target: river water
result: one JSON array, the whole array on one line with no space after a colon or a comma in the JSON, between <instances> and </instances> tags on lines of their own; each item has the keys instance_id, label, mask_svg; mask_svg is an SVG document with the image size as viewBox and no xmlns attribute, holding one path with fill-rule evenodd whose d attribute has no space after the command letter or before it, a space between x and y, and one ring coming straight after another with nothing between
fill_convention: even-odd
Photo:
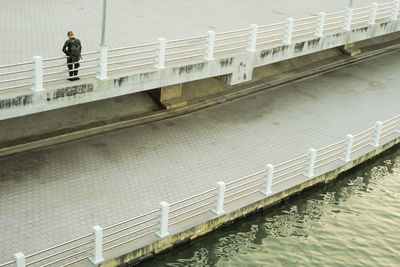
<instances>
[{"instance_id":1,"label":"river water","mask_svg":"<svg viewBox=\"0 0 400 267\"><path fill-rule=\"evenodd\" d=\"M292 198L276 206L241 220L227 227L153 258L139 266L400 266L400 147L398 146L342 175L336 180L328 185L316 187Z\"/></svg>"}]
</instances>

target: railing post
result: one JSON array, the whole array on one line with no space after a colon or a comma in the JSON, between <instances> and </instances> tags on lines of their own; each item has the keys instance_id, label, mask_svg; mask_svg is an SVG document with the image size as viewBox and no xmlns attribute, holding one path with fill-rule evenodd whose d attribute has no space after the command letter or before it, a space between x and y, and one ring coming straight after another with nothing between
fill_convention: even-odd
<instances>
[{"instance_id":1,"label":"railing post","mask_svg":"<svg viewBox=\"0 0 400 267\"><path fill-rule=\"evenodd\" d=\"M261 192L263 193L267 196L271 194L272 194L272 184L274 172L274 167L272 164L268 164L266 165L265 176L265 187L263 191Z\"/></svg>"},{"instance_id":2,"label":"railing post","mask_svg":"<svg viewBox=\"0 0 400 267\"><path fill-rule=\"evenodd\" d=\"M19 253L14 254L14 258L16 263L16 267L24 267L26 266L25 255L21 252L17 252Z\"/></svg>"},{"instance_id":3,"label":"railing post","mask_svg":"<svg viewBox=\"0 0 400 267\"><path fill-rule=\"evenodd\" d=\"M343 30L348 31L350 31L351 27L353 11L353 8L352 7L348 7L346 10L345 16L345 20Z\"/></svg>"},{"instance_id":4,"label":"railing post","mask_svg":"<svg viewBox=\"0 0 400 267\"><path fill-rule=\"evenodd\" d=\"M215 36L215 32L213 31L208 31L207 41L205 55L206 53L205 60L209 61L214 59L214 54Z\"/></svg>"},{"instance_id":5,"label":"railing post","mask_svg":"<svg viewBox=\"0 0 400 267\"><path fill-rule=\"evenodd\" d=\"M391 16L391 20L396 21L398 16L398 12L400 5L400 0L394 0L393 5L392 15Z\"/></svg>"},{"instance_id":6,"label":"railing post","mask_svg":"<svg viewBox=\"0 0 400 267\"><path fill-rule=\"evenodd\" d=\"M34 84L32 88L33 91L38 92L43 91L43 58L40 56L35 56L33 57L34 67Z\"/></svg>"},{"instance_id":7,"label":"railing post","mask_svg":"<svg viewBox=\"0 0 400 267\"><path fill-rule=\"evenodd\" d=\"M306 171L304 175L309 178L313 177L314 175L314 171L316 158L317 152L314 148L310 148L309 151L308 155L308 159L306 169Z\"/></svg>"},{"instance_id":8,"label":"railing post","mask_svg":"<svg viewBox=\"0 0 400 267\"><path fill-rule=\"evenodd\" d=\"M226 186L224 182L220 181L221 182L217 182L217 195L216 208L212 210L215 214L220 215L224 213L224 209L223 211L224 205L224 200L225 190Z\"/></svg>"},{"instance_id":9,"label":"railing post","mask_svg":"<svg viewBox=\"0 0 400 267\"><path fill-rule=\"evenodd\" d=\"M379 144L382 128L383 123L381 121L377 121L375 125L375 127L373 139L373 144L372 144L376 149L379 145Z\"/></svg>"},{"instance_id":10,"label":"railing post","mask_svg":"<svg viewBox=\"0 0 400 267\"><path fill-rule=\"evenodd\" d=\"M102 255L102 251L103 235L103 231L101 227L97 225L92 227L93 231L94 248L92 257L89 258L92 263L94 264L98 264L104 262L104 259Z\"/></svg>"},{"instance_id":11,"label":"railing post","mask_svg":"<svg viewBox=\"0 0 400 267\"><path fill-rule=\"evenodd\" d=\"M286 27L284 37L284 44L288 44L287 45L291 43L293 28L294 23L294 19L292 18L287 18L286 23Z\"/></svg>"},{"instance_id":12,"label":"railing post","mask_svg":"<svg viewBox=\"0 0 400 267\"><path fill-rule=\"evenodd\" d=\"M105 46L100 46L99 50L100 56L100 61L99 72L97 78L97 79L101 80L105 80L108 79L107 73L108 55L108 48Z\"/></svg>"},{"instance_id":13,"label":"railing post","mask_svg":"<svg viewBox=\"0 0 400 267\"><path fill-rule=\"evenodd\" d=\"M163 201L159 203L160 207L160 227L158 232L155 233L161 238L163 238L169 235L168 228L169 207L169 205L167 202Z\"/></svg>"},{"instance_id":14,"label":"railing post","mask_svg":"<svg viewBox=\"0 0 400 267\"><path fill-rule=\"evenodd\" d=\"M349 133L346 137L345 149L344 154L343 161L347 162L346 163L350 161L351 157L352 143L353 145L354 136L350 134Z\"/></svg>"},{"instance_id":15,"label":"railing post","mask_svg":"<svg viewBox=\"0 0 400 267\"><path fill-rule=\"evenodd\" d=\"M325 12L320 12L318 15L318 19L317 24L315 36L320 37L324 36L323 35L324 25L326 14Z\"/></svg>"},{"instance_id":16,"label":"railing post","mask_svg":"<svg viewBox=\"0 0 400 267\"><path fill-rule=\"evenodd\" d=\"M155 68L160 69L164 69L165 67L165 56L166 42L165 38L159 38L157 39L158 43L157 60L155 67Z\"/></svg>"},{"instance_id":17,"label":"railing post","mask_svg":"<svg viewBox=\"0 0 400 267\"><path fill-rule=\"evenodd\" d=\"M374 25L376 20L376 16L378 8L378 7L377 3L373 3L371 7L369 19L369 22L367 22L371 25Z\"/></svg>"},{"instance_id":18,"label":"railing post","mask_svg":"<svg viewBox=\"0 0 400 267\"><path fill-rule=\"evenodd\" d=\"M251 52L255 52L256 51L257 37L258 29L258 25L254 24L251 24L250 26L249 35L249 39L247 51Z\"/></svg>"}]
</instances>

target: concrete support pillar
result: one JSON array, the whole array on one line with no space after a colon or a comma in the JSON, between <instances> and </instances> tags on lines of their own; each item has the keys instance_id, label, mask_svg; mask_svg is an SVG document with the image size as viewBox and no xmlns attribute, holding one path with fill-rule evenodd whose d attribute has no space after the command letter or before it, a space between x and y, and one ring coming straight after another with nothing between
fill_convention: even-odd
<instances>
[{"instance_id":1,"label":"concrete support pillar","mask_svg":"<svg viewBox=\"0 0 400 267\"><path fill-rule=\"evenodd\" d=\"M157 39L158 43L158 46L156 62L155 68L160 69L164 69L165 67L165 58L166 42L165 38L159 38Z\"/></svg>"},{"instance_id":2,"label":"concrete support pillar","mask_svg":"<svg viewBox=\"0 0 400 267\"><path fill-rule=\"evenodd\" d=\"M251 52L255 52L256 51L257 37L258 29L258 25L254 24L251 24L250 27L249 35L249 39L247 51Z\"/></svg>"},{"instance_id":3,"label":"concrete support pillar","mask_svg":"<svg viewBox=\"0 0 400 267\"><path fill-rule=\"evenodd\" d=\"M381 134L382 128L383 123L381 121L377 121L375 125L374 135L373 137L373 141L372 145L376 148L379 147L379 143Z\"/></svg>"},{"instance_id":4,"label":"concrete support pillar","mask_svg":"<svg viewBox=\"0 0 400 267\"><path fill-rule=\"evenodd\" d=\"M400 0L394 0L393 5L392 15L391 16L391 20L396 21L398 16L398 12L400 5Z\"/></svg>"},{"instance_id":5,"label":"concrete support pillar","mask_svg":"<svg viewBox=\"0 0 400 267\"><path fill-rule=\"evenodd\" d=\"M181 97L182 93L182 84L178 84L174 85L162 87L161 86L160 101L161 103L176 98Z\"/></svg>"},{"instance_id":6,"label":"concrete support pillar","mask_svg":"<svg viewBox=\"0 0 400 267\"><path fill-rule=\"evenodd\" d=\"M34 69L34 84L32 88L31 89L36 92L44 91L43 86L43 58L40 56L35 56L33 57Z\"/></svg>"},{"instance_id":7,"label":"concrete support pillar","mask_svg":"<svg viewBox=\"0 0 400 267\"><path fill-rule=\"evenodd\" d=\"M358 47L357 48L355 43L351 43L347 44L342 47L340 47L340 50L344 53L348 55L353 56L361 54L361 50Z\"/></svg>"},{"instance_id":8,"label":"concrete support pillar","mask_svg":"<svg viewBox=\"0 0 400 267\"><path fill-rule=\"evenodd\" d=\"M368 23L371 25L374 25L376 20L376 16L378 8L378 4L377 3L373 3L371 7L369 19Z\"/></svg>"},{"instance_id":9,"label":"concrete support pillar","mask_svg":"<svg viewBox=\"0 0 400 267\"><path fill-rule=\"evenodd\" d=\"M26 266L25 255L21 252L17 252L19 253L14 254L14 258L16 263L16 267L24 267Z\"/></svg>"},{"instance_id":10,"label":"concrete support pillar","mask_svg":"<svg viewBox=\"0 0 400 267\"><path fill-rule=\"evenodd\" d=\"M97 265L105 261L102 255L102 251L103 235L103 231L101 227L97 225L92 227L93 231L93 235L94 239L93 240L94 242L93 253L92 257L89 258L92 263Z\"/></svg>"},{"instance_id":11,"label":"concrete support pillar","mask_svg":"<svg viewBox=\"0 0 400 267\"><path fill-rule=\"evenodd\" d=\"M207 40L205 54L205 60L209 61L214 59L213 55L214 55L215 37L215 32L213 31L208 31L207 35Z\"/></svg>"},{"instance_id":12,"label":"concrete support pillar","mask_svg":"<svg viewBox=\"0 0 400 267\"><path fill-rule=\"evenodd\" d=\"M327 13L321 12L320 12L318 16L318 18L316 30L315 36L318 37L322 37L323 35L324 25L326 14Z\"/></svg>"},{"instance_id":13,"label":"concrete support pillar","mask_svg":"<svg viewBox=\"0 0 400 267\"><path fill-rule=\"evenodd\" d=\"M220 215L224 213L224 200L225 190L226 186L224 182L221 181L217 183L217 193L216 208L212 210L216 215Z\"/></svg>"},{"instance_id":14,"label":"concrete support pillar","mask_svg":"<svg viewBox=\"0 0 400 267\"><path fill-rule=\"evenodd\" d=\"M284 44L288 44L287 45L291 43L292 35L293 31L294 19L292 18L287 18L286 25L286 27L284 37Z\"/></svg>"},{"instance_id":15,"label":"concrete support pillar","mask_svg":"<svg viewBox=\"0 0 400 267\"><path fill-rule=\"evenodd\" d=\"M99 50L100 54L100 61L99 72L96 78L100 80L104 80L108 79L107 73L108 55L108 48L105 46L100 46Z\"/></svg>"},{"instance_id":16,"label":"concrete support pillar","mask_svg":"<svg viewBox=\"0 0 400 267\"><path fill-rule=\"evenodd\" d=\"M309 151L308 155L308 159L306 169L306 171L304 175L309 178L312 178L314 175L315 164L317 153L317 152L314 148L310 148Z\"/></svg>"},{"instance_id":17,"label":"concrete support pillar","mask_svg":"<svg viewBox=\"0 0 400 267\"><path fill-rule=\"evenodd\" d=\"M349 7L346 9L345 18L343 30L348 31L350 31L351 27L353 11L353 8L351 7Z\"/></svg>"},{"instance_id":18,"label":"concrete support pillar","mask_svg":"<svg viewBox=\"0 0 400 267\"><path fill-rule=\"evenodd\" d=\"M163 201L159 203L160 207L160 222L159 231L155 233L161 238L163 238L169 235L168 228L169 207L169 205L167 202Z\"/></svg>"},{"instance_id":19,"label":"concrete support pillar","mask_svg":"<svg viewBox=\"0 0 400 267\"><path fill-rule=\"evenodd\" d=\"M265 187L263 191L261 192L263 193L267 196L271 194L272 194L272 184L274 172L274 167L272 164L268 164L266 165L265 176Z\"/></svg>"},{"instance_id":20,"label":"concrete support pillar","mask_svg":"<svg viewBox=\"0 0 400 267\"><path fill-rule=\"evenodd\" d=\"M351 156L352 146L354 138L353 135L350 134L346 136L345 150L344 153L343 161L347 163L348 162L351 160Z\"/></svg>"}]
</instances>

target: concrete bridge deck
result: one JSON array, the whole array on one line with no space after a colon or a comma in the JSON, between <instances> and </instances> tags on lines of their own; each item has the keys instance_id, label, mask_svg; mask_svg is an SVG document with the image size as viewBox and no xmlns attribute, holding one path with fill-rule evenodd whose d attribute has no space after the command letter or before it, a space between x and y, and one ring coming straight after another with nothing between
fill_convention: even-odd
<instances>
[{"instance_id":1,"label":"concrete bridge deck","mask_svg":"<svg viewBox=\"0 0 400 267\"><path fill-rule=\"evenodd\" d=\"M263 91L252 95L203 110L175 118L113 132L68 143L6 157L0 159L0 262L12 259L12 254L21 251L27 254L90 232L93 225L106 226L157 208L161 200L173 202L215 186L216 182L222 180L227 182L264 168L266 163L278 163L304 153L311 147L322 147L342 139L346 134L359 132L370 127L378 120L384 120L399 114L400 51L307 80L284 86L276 90Z\"/></svg>"},{"instance_id":2,"label":"concrete bridge deck","mask_svg":"<svg viewBox=\"0 0 400 267\"><path fill-rule=\"evenodd\" d=\"M159 37L163 37L167 40L197 36L211 30L218 32L247 28L252 22L261 25L283 21L289 17L299 18L317 14L321 11L336 11L345 8L348 4L348 0L333 1L327 0L310 0L294 1L290 0L272 1L256 0L252 1L242 0L196 1L174 0L166 0L161 3L155 0L119 0L117 1L108 1L108 11L106 33L106 44L111 48L154 42ZM0 35L7 37L0 40L0 65L10 64L23 61L30 61L35 54L45 58L62 56L61 48L65 41L67 31L73 30L83 43L84 51L98 50L101 32L102 1L94 0L2 0L0 11ZM381 3L391 2L387 0L364 0L355 2L354 7L367 6L374 2Z\"/></svg>"}]
</instances>

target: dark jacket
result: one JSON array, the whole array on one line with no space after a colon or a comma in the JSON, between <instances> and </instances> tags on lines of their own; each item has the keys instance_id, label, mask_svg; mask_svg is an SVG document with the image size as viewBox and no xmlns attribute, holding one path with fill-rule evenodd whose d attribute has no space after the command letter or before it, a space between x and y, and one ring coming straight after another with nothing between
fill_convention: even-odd
<instances>
[{"instance_id":1,"label":"dark jacket","mask_svg":"<svg viewBox=\"0 0 400 267\"><path fill-rule=\"evenodd\" d=\"M71 38L66 41L62 49L63 52L74 61L76 61L80 60L81 56L81 44L80 40L75 38ZM75 48L74 50L74 47L79 47L79 49ZM76 50L75 51L75 52L72 51ZM77 50L79 51L76 51Z\"/></svg>"}]
</instances>

